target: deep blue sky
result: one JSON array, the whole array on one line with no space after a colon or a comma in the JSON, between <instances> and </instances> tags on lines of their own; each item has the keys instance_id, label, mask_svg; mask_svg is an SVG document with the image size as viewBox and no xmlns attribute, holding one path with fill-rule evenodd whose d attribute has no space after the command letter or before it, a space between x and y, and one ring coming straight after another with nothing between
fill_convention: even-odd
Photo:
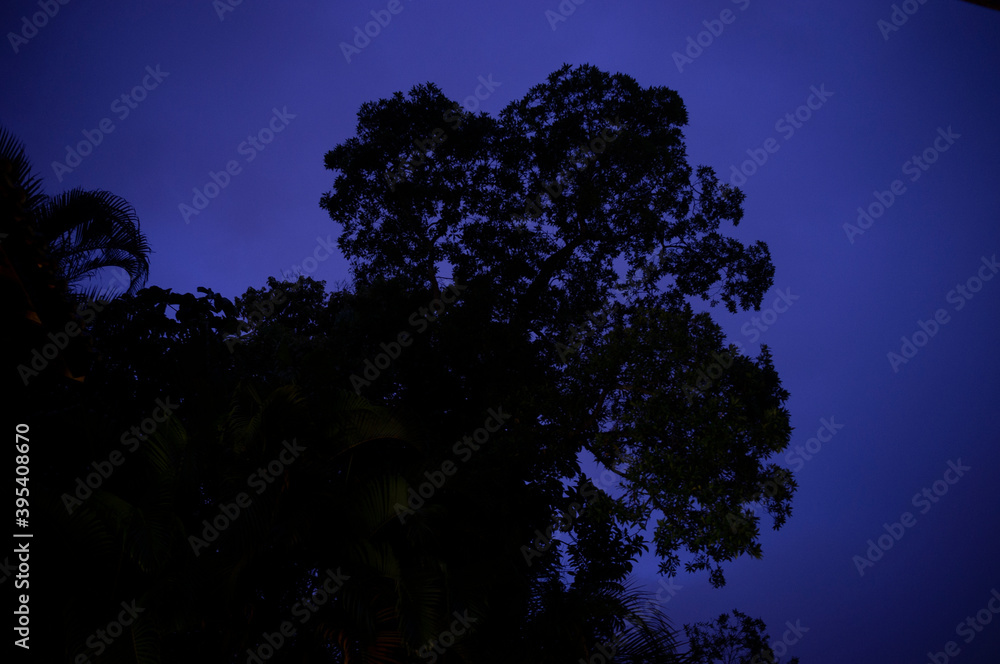
<instances>
[{"instance_id":1,"label":"deep blue sky","mask_svg":"<svg viewBox=\"0 0 1000 664\"><path fill-rule=\"evenodd\" d=\"M718 0L688 3L585 1L553 29L545 11L559 12L558 0L454 3L400 0L401 11L348 64L340 46L389 2L269 2L245 0L221 18L209 0L185 3L68 3L25 43L2 45L0 121L19 136L52 194L75 187L108 189L134 204L153 248L150 283L187 293L206 285L232 298L312 256L318 241L341 232L317 203L333 182L322 161L326 151L353 135L359 105L431 80L458 102L473 94L483 76L500 84L478 109L496 113L565 62L627 73L644 85L664 85L679 91L691 116L685 135L691 163L712 165L723 178L772 138L767 160L744 184L746 214L736 236L769 243L776 267L775 288L765 299L765 310L783 293L795 298L782 314L715 312L731 338L752 352L767 342L790 398L794 445L805 445L827 419L844 426L809 459L780 461L796 470L800 486L787 527L764 535L764 558L729 564L725 589L711 589L705 575L682 575L666 609L680 623L706 620L733 607L764 618L779 639L786 620L809 629L790 650L806 663L924 662L955 640L960 664L994 664L1000 660L1000 613L979 632L955 632L960 622L988 606L993 588L1000 594L1000 452L997 429L1000 353L996 344L1000 279L987 280L970 299L951 293L1000 251L1000 88L1000 14L956 0L909 1L907 21L885 38L877 22L891 20L892 2L778 2ZM178 208L233 159L242 169L210 204L187 224ZM862 577L854 560L907 511L916 521ZM72 172L57 174L52 165L107 117L114 128ZM888 358L941 308L948 319L896 372ZM852 243L843 229L899 179L893 203ZM239 145L287 107L287 125L251 162ZM674 56L726 10L722 32L680 71ZM914 495L942 479L959 458L969 469L934 503L913 502ZM36 2L5 2L0 18L3 34L22 30L22 17L39 12ZM310 274L330 285L349 278L345 261L335 255ZM814 86L830 93L797 128L780 121L809 100ZM152 89L131 109L115 101L145 80ZM637 575L656 592L655 563L644 559ZM931 147L926 171L906 162ZM752 334L752 317L764 315L771 325ZM168 74L154 86L146 67Z\"/></svg>"}]
</instances>

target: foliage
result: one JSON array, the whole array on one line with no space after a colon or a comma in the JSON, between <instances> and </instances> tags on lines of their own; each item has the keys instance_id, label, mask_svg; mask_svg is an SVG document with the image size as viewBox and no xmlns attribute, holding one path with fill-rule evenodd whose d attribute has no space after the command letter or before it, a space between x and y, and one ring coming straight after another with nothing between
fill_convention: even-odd
<instances>
[{"instance_id":1,"label":"foliage","mask_svg":"<svg viewBox=\"0 0 1000 664\"><path fill-rule=\"evenodd\" d=\"M4 219L18 226L27 225L46 249L49 259L55 263L58 277L72 286L82 286L109 268L121 268L129 276L124 293L135 294L148 278L150 247L141 230L133 207L121 197L102 190L90 191L78 188L51 197L42 193L41 180L33 172L22 145L5 128L0 128L0 163L4 164L9 178L22 192L19 197L20 213ZM99 285L86 291L89 299L113 297L114 291L107 288L102 291ZM21 228L11 228L3 232L21 232Z\"/></svg>"},{"instance_id":2,"label":"foliage","mask_svg":"<svg viewBox=\"0 0 1000 664\"><path fill-rule=\"evenodd\" d=\"M2 322L3 341L13 365L9 367L8 380L21 388L45 374L44 381L60 376L81 380L90 361L87 337L67 333L87 326L92 314L94 298L109 299L116 295L114 289L100 286L109 268L125 270L126 293L136 293L147 279L149 247L131 204L110 192L76 189L51 197L44 193L42 180L34 172L21 143L6 129L0 126L0 293L5 303ZM43 361L31 353L50 343L53 335L68 339L53 362Z\"/></svg>"},{"instance_id":3,"label":"foliage","mask_svg":"<svg viewBox=\"0 0 1000 664\"><path fill-rule=\"evenodd\" d=\"M719 233L720 223L742 219L742 192L720 182L711 168L688 166L680 129L688 120L683 104L672 89L640 87L631 77L566 65L494 118L467 114L404 180L386 187L385 171L405 158L411 141L431 132L453 106L432 83L361 107L357 134L327 154L326 165L338 175L321 204L344 229L338 241L361 285L378 284L377 274L418 301L438 297L444 279L467 289L405 358L384 371L369 393L443 418L451 403L464 403L473 411L501 402L519 419L510 429L505 454L517 459L517 475L539 487L558 506L559 478L578 476L578 454L585 449L604 462L621 457L632 459L622 476L628 496L624 522L638 530L659 513L654 538L664 574L676 573L683 548L696 555L688 569L709 569L714 585L725 583L721 564L743 553L759 555L757 516L749 515L746 528L732 529L727 518L758 499L770 481L778 487L764 501L779 527L787 516L795 481L765 460L786 446L791 435L783 391L766 348L757 360L737 355L733 368L696 395L690 386L725 348L721 331L707 314L694 314L689 298L705 298L730 310L757 306L772 283L773 265L762 241L748 247ZM599 311L612 313L566 361L565 349L585 323ZM613 125L619 136L600 149L593 139ZM585 156L579 146L595 146Z\"/></svg>"},{"instance_id":4,"label":"foliage","mask_svg":"<svg viewBox=\"0 0 1000 664\"><path fill-rule=\"evenodd\" d=\"M350 579L275 655L275 661L420 661L451 627L456 613L474 619L472 628L437 655L441 662L579 661L614 643L616 661L685 661L666 617L626 582L635 561L648 547L643 531L655 519L652 539L664 573L677 574L681 555L691 555L686 570L707 570L716 586L724 583L722 565L744 553L760 556L758 517L744 508L761 501L780 527L789 514L794 481L767 461L789 443L787 400L766 347L753 359L726 346L720 327L694 304L759 307L774 269L764 243L747 246L720 233L721 223L742 219L742 192L719 182L711 168L688 166L681 133L687 115L677 93L591 68L566 66L495 117L462 113L431 83L361 107L357 134L326 155L335 183L320 203L344 229L338 243L353 267L354 283L327 293L324 282L271 280L232 301L205 287L193 294L152 287L106 302L91 329L96 358L85 385L59 386L29 414L45 423L47 439L72 442L40 453L50 522L59 526L58 551L84 551L77 560L59 560L59 580L68 587L77 574L96 580L83 586L102 611L133 595L154 607L129 633L134 647L109 648L108 661L177 661L195 651L216 662L257 647L314 590L326 569L341 569ZM70 515L58 499L164 397L180 406L142 439L138 452ZM301 460L285 463L217 541L205 538L205 528L293 438L305 447ZM78 652L93 623L77 593L64 611L65 638L52 644L61 659ZM622 490L614 496L585 473L580 461L587 452L618 475ZM448 138L416 161L410 145L445 123ZM698 384L698 374L726 351L733 363L709 385ZM385 176L409 159L406 175L388 185Z\"/></svg>"},{"instance_id":5,"label":"foliage","mask_svg":"<svg viewBox=\"0 0 1000 664\"><path fill-rule=\"evenodd\" d=\"M684 630L688 639L689 655L700 664L750 664L777 663L778 661L768 643L765 624L762 620L751 618L738 610L734 610L732 616L724 612L713 622L705 622L685 625ZM787 664L798 664L799 659L793 656Z\"/></svg>"}]
</instances>

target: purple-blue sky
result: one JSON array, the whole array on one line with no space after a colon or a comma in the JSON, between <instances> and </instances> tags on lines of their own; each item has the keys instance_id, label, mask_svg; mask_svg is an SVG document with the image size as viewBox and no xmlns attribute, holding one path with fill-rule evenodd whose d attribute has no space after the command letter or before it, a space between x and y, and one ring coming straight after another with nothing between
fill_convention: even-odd
<instances>
[{"instance_id":1,"label":"purple-blue sky","mask_svg":"<svg viewBox=\"0 0 1000 664\"><path fill-rule=\"evenodd\" d=\"M745 215L735 236L769 243L776 269L775 284L760 312L714 313L731 338L751 353L767 342L790 398L794 454L778 461L794 470L800 486L788 525L764 535L764 558L729 564L725 589L711 589L705 574L680 576L671 592L658 585L652 556L636 572L678 623L707 620L734 607L767 620L772 637L797 641L789 649L806 663L927 662L954 642L947 660L967 664L1000 662L1000 600L990 596L1000 597L1000 452L997 429L1000 353L996 345L1000 283L989 264L1000 252L1000 87L1000 13L955 0L818 3L717 0L689 3L528 0L450 3L415 0L347 2L139 2L107 4L47 1L59 11L36 30L24 27L47 0L4 3L0 121L18 136L53 194L74 187L111 190L134 204L154 251L149 284L189 293L204 285L232 297L296 267L341 231L317 204L333 182L323 165L324 153L353 135L359 105L431 80L459 103L479 90L478 110L496 113L564 63L592 65L678 90L691 116L685 134L690 162L712 166L726 180L748 159ZM235 173L203 210L186 220L179 209L233 160ZM392 18L348 61L341 46L374 17ZM331 286L349 278L346 262L336 253L309 273ZM885 523L900 536L862 575L856 561L886 532ZM89 139L100 143L67 170L67 148ZM279 130L261 150L244 141L270 125ZM903 336L916 343L906 363L891 363L887 353L903 354ZM873 219L855 233L860 207L872 208ZM976 613L989 624L957 628ZM479 77L497 85L488 94ZM795 634L785 621L809 629ZM926 487L936 503L918 496Z\"/></svg>"}]
</instances>

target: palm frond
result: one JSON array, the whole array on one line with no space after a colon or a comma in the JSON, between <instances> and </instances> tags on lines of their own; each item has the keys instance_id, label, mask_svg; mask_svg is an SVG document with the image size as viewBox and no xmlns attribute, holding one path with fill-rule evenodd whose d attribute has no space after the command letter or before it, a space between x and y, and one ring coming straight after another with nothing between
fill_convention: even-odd
<instances>
[{"instance_id":1,"label":"palm frond","mask_svg":"<svg viewBox=\"0 0 1000 664\"><path fill-rule=\"evenodd\" d=\"M91 191L77 188L48 199L39 208L36 222L40 231L49 244L51 255L59 264L64 278L72 285L79 285L86 279L95 277L106 268L115 267L123 269L129 276L125 294L134 295L145 284L149 273L148 255L151 250L145 235L141 231L138 218L132 205L122 198L103 190Z\"/></svg>"},{"instance_id":2,"label":"palm frond","mask_svg":"<svg viewBox=\"0 0 1000 664\"><path fill-rule=\"evenodd\" d=\"M0 177L5 177L11 186L18 187L23 191L25 198L20 202L26 209L33 210L41 206L47 198L42 191L42 179L34 173L30 164L25 155L23 144L8 130L0 125Z\"/></svg>"}]
</instances>

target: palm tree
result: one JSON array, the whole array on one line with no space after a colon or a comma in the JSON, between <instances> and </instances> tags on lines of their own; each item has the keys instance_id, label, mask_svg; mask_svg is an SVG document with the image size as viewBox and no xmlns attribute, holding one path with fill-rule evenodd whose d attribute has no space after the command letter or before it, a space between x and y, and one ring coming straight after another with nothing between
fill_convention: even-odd
<instances>
[{"instance_id":1,"label":"palm tree","mask_svg":"<svg viewBox=\"0 0 1000 664\"><path fill-rule=\"evenodd\" d=\"M673 626L660 605L633 583L612 581L566 586L560 578L548 578L536 586L535 602L536 610L527 621L520 645L523 649L521 660L527 662L608 662L613 661L628 664L693 664L694 660L681 650L680 632Z\"/></svg>"},{"instance_id":2,"label":"palm tree","mask_svg":"<svg viewBox=\"0 0 1000 664\"><path fill-rule=\"evenodd\" d=\"M144 284L148 276L150 247L139 227L139 221L132 206L122 198L104 190L91 191L78 188L51 197L42 193L42 181L35 174L25 155L23 145L6 128L0 127L0 169L5 177L0 182L4 207L1 233L28 246L10 245L5 252L5 261L17 268L18 258L11 255L13 249L30 249L32 254L45 253L54 268L54 278L72 288L80 286L104 273L105 268L122 268L128 274L128 283L123 293L135 294ZM18 269L17 273L31 297L34 293L30 286L41 289L50 284L29 284ZM86 294L100 294L108 300L114 291L106 288L102 291L94 287Z\"/></svg>"},{"instance_id":3,"label":"palm tree","mask_svg":"<svg viewBox=\"0 0 1000 664\"><path fill-rule=\"evenodd\" d=\"M128 276L124 293L135 294L148 278L150 249L131 204L110 192L76 189L51 197L43 193L41 180L33 171L20 142L4 128L0 126L0 297L5 305L0 308L0 324L4 331L4 345L16 362L23 362L31 353L49 343L51 334L59 335L77 323L74 310L82 299L111 299L120 293L92 284L108 274L106 268L122 268ZM86 363L77 343L74 348L61 353L53 364L63 376L80 380ZM31 375L20 369L21 380Z\"/></svg>"},{"instance_id":4,"label":"palm tree","mask_svg":"<svg viewBox=\"0 0 1000 664\"><path fill-rule=\"evenodd\" d=\"M133 295L142 287L148 277L150 248L139 227L139 221L132 206L125 199L105 191L89 191L77 188L48 199L38 212L38 228L48 242L50 254L60 269L61 276L71 286L83 285L107 268L114 267L123 269L129 277L123 293ZM102 299L112 299L114 291L107 289L100 292ZM96 289L87 294L98 294Z\"/></svg>"}]
</instances>

